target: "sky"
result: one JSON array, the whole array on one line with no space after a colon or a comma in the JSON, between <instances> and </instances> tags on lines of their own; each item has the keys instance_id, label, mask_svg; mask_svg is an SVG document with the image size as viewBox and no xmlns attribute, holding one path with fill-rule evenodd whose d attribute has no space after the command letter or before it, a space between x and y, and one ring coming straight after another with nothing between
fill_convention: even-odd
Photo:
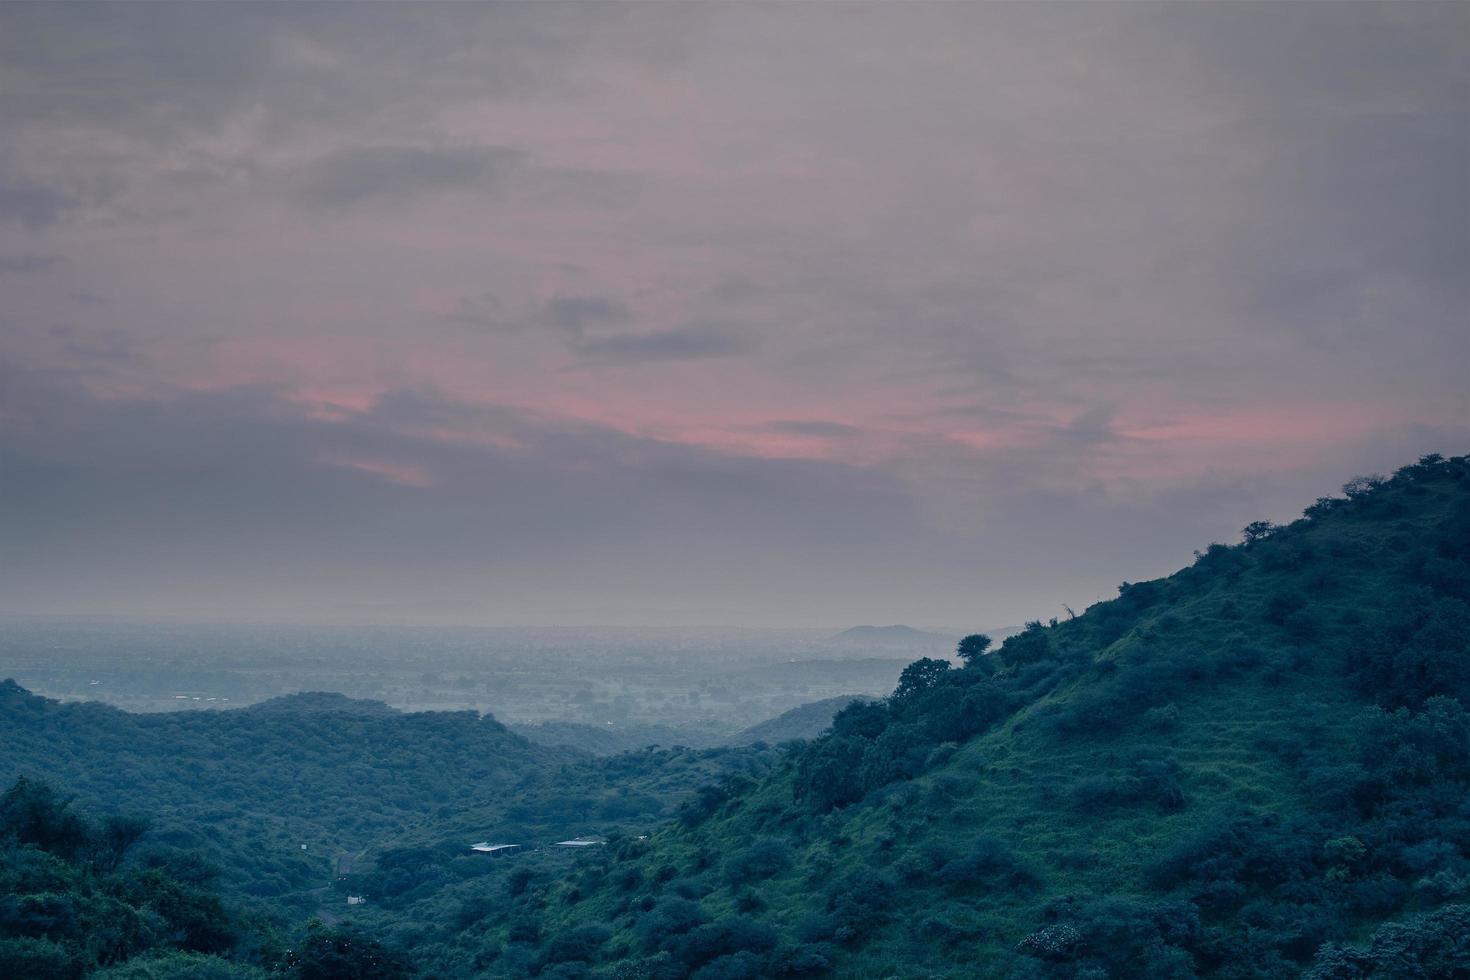
<instances>
[{"instance_id":1,"label":"sky","mask_svg":"<svg viewBox=\"0 0 1470 980\"><path fill-rule=\"evenodd\" d=\"M1111 595L1119 582L1166 575L1254 519L1286 520L1351 477L1470 447L1470 4L1076 4L0 4L0 611L320 622L806 626L885 622L973 629L1047 618Z\"/></svg>"}]
</instances>

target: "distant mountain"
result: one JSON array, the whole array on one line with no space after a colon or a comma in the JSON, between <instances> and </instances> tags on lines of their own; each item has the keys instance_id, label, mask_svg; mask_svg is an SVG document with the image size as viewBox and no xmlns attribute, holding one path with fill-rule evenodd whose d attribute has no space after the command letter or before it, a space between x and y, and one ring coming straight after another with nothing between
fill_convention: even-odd
<instances>
[{"instance_id":1,"label":"distant mountain","mask_svg":"<svg viewBox=\"0 0 1470 980\"><path fill-rule=\"evenodd\" d=\"M854 701L866 702L872 699L857 695L845 695L804 704L789 710L776 717L743 730L730 741L735 744L749 744L760 741L776 744L794 740L807 740L819 736L831 727L833 716Z\"/></svg>"},{"instance_id":2,"label":"distant mountain","mask_svg":"<svg viewBox=\"0 0 1470 980\"><path fill-rule=\"evenodd\" d=\"M847 629L828 638L825 642L827 646L847 651L880 652L900 653L912 656L946 656L952 653L959 636L921 630L905 625L892 625L884 626L862 625Z\"/></svg>"},{"instance_id":3,"label":"distant mountain","mask_svg":"<svg viewBox=\"0 0 1470 980\"><path fill-rule=\"evenodd\" d=\"M924 642L947 638L940 634L919 630L906 625L875 626L869 625L860 625L845 630L830 638L831 642L864 642L871 643Z\"/></svg>"}]
</instances>

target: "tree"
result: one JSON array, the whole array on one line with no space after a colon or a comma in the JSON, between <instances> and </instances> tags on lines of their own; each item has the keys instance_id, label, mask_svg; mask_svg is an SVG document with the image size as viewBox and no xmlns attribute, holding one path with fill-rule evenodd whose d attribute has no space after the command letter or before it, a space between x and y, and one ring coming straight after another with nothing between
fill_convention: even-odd
<instances>
[{"instance_id":1,"label":"tree","mask_svg":"<svg viewBox=\"0 0 1470 980\"><path fill-rule=\"evenodd\" d=\"M902 672L896 689L893 696L895 700L902 700L931 689L950 671L950 664L945 661L926 657L909 664Z\"/></svg>"},{"instance_id":2,"label":"tree","mask_svg":"<svg viewBox=\"0 0 1470 980\"><path fill-rule=\"evenodd\" d=\"M1051 655L1050 641L1046 628L1038 620L1026 623L1022 632L1009 637L1004 641L998 654L1006 665L1012 669L1049 659Z\"/></svg>"},{"instance_id":3,"label":"tree","mask_svg":"<svg viewBox=\"0 0 1470 980\"><path fill-rule=\"evenodd\" d=\"M298 949L288 951L285 960L285 975L296 980L398 980L410 976L410 969L400 957L375 940L352 929L330 930L314 922L305 940Z\"/></svg>"},{"instance_id":4,"label":"tree","mask_svg":"<svg viewBox=\"0 0 1470 980\"><path fill-rule=\"evenodd\" d=\"M819 813L859 800L863 794L863 786L858 775L866 744L863 740L844 736L833 736L811 745L802 755L794 784L796 798L809 802Z\"/></svg>"},{"instance_id":5,"label":"tree","mask_svg":"<svg viewBox=\"0 0 1470 980\"><path fill-rule=\"evenodd\" d=\"M1259 520L1248 524L1242 531L1242 541L1249 545L1265 539L1280 530L1279 526L1265 520Z\"/></svg>"},{"instance_id":6,"label":"tree","mask_svg":"<svg viewBox=\"0 0 1470 980\"><path fill-rule=\"evenodd\" d=\"M978 668L993 667L993 663L984 659L986 653L991 645L991 638L983 634L970 634L959 641L956 652L967 668Z\"/></svg>"},{"instance_id":7,"label":"tree","mask_svg":"<svg viewBox=\"0 0 1470 980\"><path fill-rule=\"evenodd\" d=\"M21 843L29 844L67 859L87 846L90 840L90 829L83 818L69 809L72 800L61 798L48 783L30 780L22 775L0 798L0 835L11 834Z\"/></svg>"},{"instance_id":8,"label":"tree","mask_svg":"<svg viewBox=\"0 0 1470 980\"><path fill-rule=\"evenodd\" d=\"M1354 500L1369 494L1380 487L1386 482L1384 477L1378 473L1356 477L1344 484L1341 490L1349 500Z\"/></svg>"},{"instance_id":9,"label":"tree","mask_svg":"<svg viewBox=\"0 0 1470 980\"><path fill-rule=\"evenodd\" d=\"M106 817L95 835L92 845L92 864L99 873L107 874L117 869L126 854L150 827L148 819L140 816L119 814Z\"/></svg>"}]
</instances>

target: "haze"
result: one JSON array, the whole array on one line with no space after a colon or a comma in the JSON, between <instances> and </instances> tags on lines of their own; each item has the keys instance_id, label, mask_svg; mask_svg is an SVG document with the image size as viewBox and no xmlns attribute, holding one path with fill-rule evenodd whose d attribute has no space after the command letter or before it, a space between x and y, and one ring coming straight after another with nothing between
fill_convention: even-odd
<instances>
[{"instance_id":1,"label":"haze","mask_svg":"<svg viewBox=\"0 0 1470 980\"><path fill-rule=\"evenodd\" d=\"M1463 453L1469 441L1470 136L1464 106L1470 8L1463 4L1056 5L0 5L0 612L395 623L823 626L895 622L977 628L1050 617L1189 562L1191 550L1260 518L1285 521L1356 473L1389 470L1425 452Z\"/></svg>"}]
</instances>

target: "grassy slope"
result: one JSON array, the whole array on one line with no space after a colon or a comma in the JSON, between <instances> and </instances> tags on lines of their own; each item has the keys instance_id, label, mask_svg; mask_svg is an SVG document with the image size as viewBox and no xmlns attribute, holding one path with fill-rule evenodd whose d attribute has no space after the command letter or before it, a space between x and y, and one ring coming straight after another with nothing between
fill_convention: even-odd
<instances>
[{"instance_id":1,"label":"grassy slope","mask_svg":"<svg viewBox=\"0 0 1470 980\"><path fill-rule=\"evenodd\" d=\"M957 892L922 882L902 885L890 922L836 952L832 972L852 977L1004 975L1033 968L1016 953L1017 943L1039 926L1047 905L1066 895L1151 895L1142 877L1145 863L1216 815L1253 810L1309 819L1318 805L1285 745L1306 744L1328 757L1350 759L1356 751L1365 699L1346 679L1345 664L1367 624L1392 612L1407 583L1406 554L1440 541L1448 522L1467 510L1466 465L1454 460L1432 478L1401 486L1399 481L1248 548L1215 554L1160 583L1161 600L1133 614L1124 635L1105 643L1104 620L1118 602L1101 604L1048 630L1053 647L1082 653L1088 668L905 784L889 785L828 816L801 816L793 803L797 766L788 763L693 829L673 826L613 864L608 880L629 864L644 871L643 884L632 890L603 881L603 868L544 896L543 933L552 935L592 921L615 926L602 962L642 949L634 929L640 899L660 894L655 872L667 864L714 887L701 903L712 918L734 913L737 888L719 880L719 862L762 837L785 836L798 844L793 868L755 887L765 908L750 914L778 929L788 944L802 915L821 908L822 889L848 869L889 869L897 856L927 842L994 836L1007 842L1041 878L1040 888L982 887ZM1143 672L1163 658L1203 663L1197 680L1168 687L1155 707L1173 704L1177 721L1120 708L1121 723L1073 730L1057 723L1090 697L1098 700L1112 676L1108 663ZM1148 805L1080 807L1070 789L1086 777L1128 778L1130 758L1149 750L1177 761L1187 806L1173 814ZM1269 601L1284 592L1304 593L1315 628L1306 640L1267 619ZM969 938L948 948L922 940L922 920L938 911ZM459 945L493 953L506 936L488 920L468 930Z\"/></svg>"}]
</instances>

